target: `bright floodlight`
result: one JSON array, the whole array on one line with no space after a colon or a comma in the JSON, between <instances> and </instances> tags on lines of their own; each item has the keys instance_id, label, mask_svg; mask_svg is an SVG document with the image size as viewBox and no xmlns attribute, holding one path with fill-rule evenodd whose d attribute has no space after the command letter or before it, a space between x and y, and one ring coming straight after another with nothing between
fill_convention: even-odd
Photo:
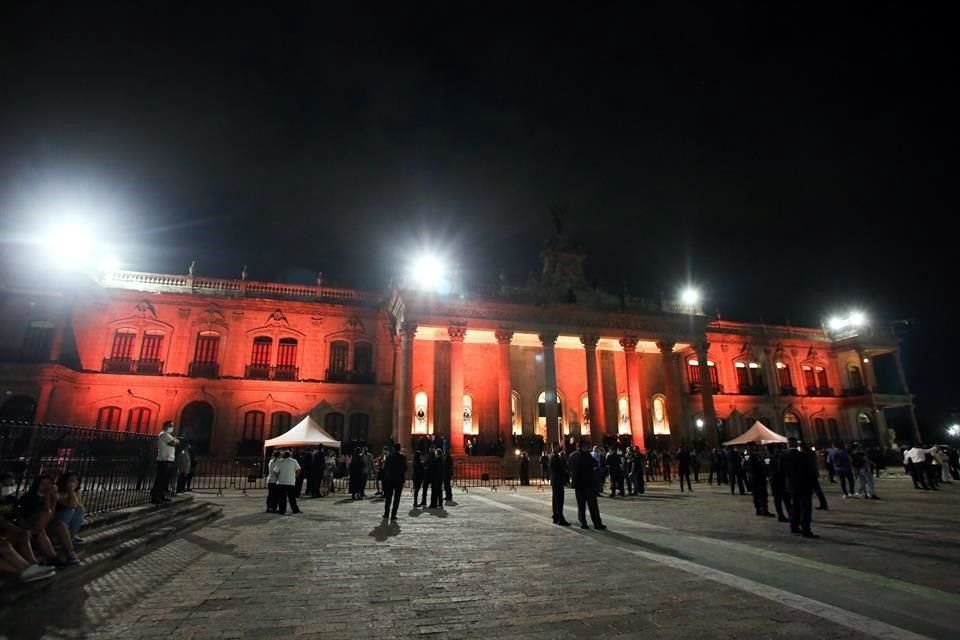
<instances>
[{"instance_id":1,"label":"bright floodlight","mask_svg":"<svg viewBox=\"0 0 960 640\"><path fill-rule=\"evenodd\" d=\"M44 246L45 252L53 265L60 268L81 269L87 268L94 250L95 239L91 231L87 226L77 222L65 222L50 227L44 237Z\"/></svg>"},{"instance_id":2,"label":"bright floodlight","mask_svg":"<svg viewBox=\"0 0 960 640\"><path fill-rule=\"evenodd\" d=\"M846 320L838 316L834 316L828 319L828 328L834 331L837 331L844 328L847 324Z\"/></svg>"},{"instance_id":3,"label":"bright floodlight","mask_svg":"<svg viewBox=\"0 0 960 640\"><path fill-rule=\"evenodd\" d=\"M437 256L433 254L424 254L416 259L412 265L410 274L416 288L431 291L438 291L443 288L446 281L446 268L442 260Z\"/></svg>"},{"instance_id":4,"label":"bright floodlight","mask_svg":"<svg viewBox=\"0 0 960 640\"><path fill-rule=\"evenodd\" d=\"M681 301L686 305L693 306L698 304L700 300L700 294L698 290L692 287L686 287L681 293Z\"/></svg>"},{"instance_id":5,"label":"bright floodlight","mask_svg":"<svg viewBox=\"0 0 960 640\"><path fill-rule=\"evenodd\" d=\"M101 258L98 265L99 270L104 273L111 273L119 270L120 266L119 259L113 255L106 255Z\"/></svg>"},{"instance_id":6,"label":"bright floodlight","mask_svg":"<svg viewBox=\"0 0 960 640\"><path fill-rule=\"evenodd\" d=\"M858 311L854 311L849 314L849 324L855 327L863 326L866 322L866 316L864 312Z\"/></svg>"},{"instance_id":7,"label":"bright floodlight","mask_svg":"<svg viewBox=\"0 0 960 640\"><path fill-rule=\"evenodd\" d=\"M703 428L704 424L704 423L703 419L699 418L696 419L696 424L697 428Z\"/></svg>"},{"instance_id":8,"label":"bright floodlight","mask_svg":"<svg viewBox=\"0 0 960 640\"><path fill-rule=\"evenodd\" d=\"M948 435L952 437L960 437L960 424L954 424L949 426L947 430Z\"/></svg>"}]
</instances>

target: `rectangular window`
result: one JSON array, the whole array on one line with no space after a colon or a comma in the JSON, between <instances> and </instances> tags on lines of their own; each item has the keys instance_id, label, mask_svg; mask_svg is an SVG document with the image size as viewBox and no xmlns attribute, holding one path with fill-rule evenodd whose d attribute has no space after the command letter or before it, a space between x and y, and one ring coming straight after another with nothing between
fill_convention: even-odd
<instances>
[{"instance_id":1,"label":"rectangular window","mask_svg":"<svg viewBox=\"0 0 960 640\"><path fill-rule=\"evenodd\" d=\"M330 353L328 373L328 379L335 381L344 381L347 372L348 350L349 346L347 342L343 341L337 341L330 344Z\"/></svg>"},{"instance_id":2,"label":"rectangular window","mask_svg":"<svg viewBox=\"0 0 960 640\"><path fill-rule=\"evenodd\" d=\"M803 367L804 383L808 389L816 387L817 385L814 373L811 367L805 366Z\"/></svg>"},{"instance_id":3,"label":"rectangular window","mask_svg":"<svg viewBox=\"0 0 960 640\"><path fill-rule=\"evenodd\" d=\"M256 338L253 343L253 348L251 358L251 366L256 367L269 367L271 354L272 340L269 338Z\"/></svg>"},{"instance_id":4,"label":"rectangular window","mask_svg":"<svg viewBox=\"0 0 960 640\"><path fill-rule=\"evenodd\" d=\"M792 378L790 370L786 365L777 368L778 381L781 387L792 387Z\"/></svg>"},{"instance_id":5,"label":"rectangular window","mask_svg":"<svg viewBox=\"0 0 960 640\"><path fill-rule=\"evenodd\" d=\"M121 410L119 407L103 407L98 412L96 426L99 429L109 429L114 430L119 427Z\"/></svg>"},{"instance_id":6,"label":"rectangular window","mask_svg":"<svg viewBox=\"0 0 960 640\"><path fill-rule=\"evenodd\" d=\"M120 329L115 332L110 358L114 360L130 360L132 357L133 347L136 336L136 331L129 329Z\"/></svg>"},{"instance_id":7,"label":"rectangular window","mask_svg":"<svg viewBox=\"0 0 960 640\"><path fill-rule=\"evenodd\" d=\"M245 415L243 434L243 439L247 441L256 441L263 440L263 431L265 420L265 416L264 412L258 411L249 411Z\"/></svg>"},{"instance_id":8,"label":"rectangular window","mask_svg":"<svg viewBox=\"0 0 960 640\"><path fill-rule=\"evenodd\" d=\"M822 388L826 388L829 386L826 372L824 368L818 367L816 370L816 375L818 386Z\"/></svg>"},{"instance_id":9,"label":"rectangular window","mask_svg":"<svg viewBox=\"0 0 960 640\"><path fill-rule=\"evenodd\" d=\"M47 321L33 321L29 326L26 333L23 346L23 359L30 361L45 361L49 359L54 333L54 327L52 323Z\"/></svg>"},{"instance_id":10,"label":"rectangular window","mask_svg":"<svg viewBox=\"0 0 960 640\"><path fill-rule=\"evenodd\" d=\"M297 341L294 339L285 338L280 340L278 350L278 357L277 366L284 368L295 368L297 365Z\"/></svg>"},{"instance_id":11,"label":"rectangular window","mask_svg":"<svg viewBox=\"0 0 960 640\"><path fill-rule=\"evenodd\" d=\"M130 410L128 414L127 428L127 432L144 434L148 433L151 414L151 409L144 407L138 407Z\"/></svg>"},{"instance_id":12,"label":"rectangular window","mask_svg":"<svg viewBox=\"0 0 960 640\"><path fill-rule=\"evenodd\" d=\"M291 421L291 414L287 412L274 412L271 417L271 438L281 435L289 429Z\"/></svg>"},{"instance_id":13,"label":"rectangular window","mask_svg":"<svg viewBox=\"0 0 960 640\"><path fill-rule=\"evenodd\" d=\"M148 332L144 336L140 354L140 360L148 362L159 362L162 357L162 348L164 336L162 333L152 333Z\"/></svg>"},{"instance_id":14,"label":"rectangular window","mask_svg":"<svg viewBox=\"0 0 960 640\"><path fill-rule=\"evenodd\" d=\"M720 389L718 372L716 366L711 364L708 367L711 382L713 386L715 391L717 391Z\"/></svg>"},{"instance_id":15,"label":"rectangular window","mask_svg":"<svg viewBox=\"0 0 960 640\"><path fill-rule=\"evenodd\" d=\"M218 364L218 352L220 340L219 334L213 333L200 333L197 338L196 348L194 362L201 364Z\"/></svg>"},{"instance_id":16,"label":"rectangular window","mask_svg":"<svg viewBox=\"0 0 960 640\"><path fill-rule=\"evenodd\" d=\"M750 377L747 368L740 363L738 363L736 370L738 385L742 387L746 387L750 386Z\"/></svg>"},{"instance_id":17,"label":"rectangular window","mask_svg":"<svg viewBox=\"0 0 960 640\"><path fill-rule=\"evenodd\" d=\"M369 415L361 413L359 414L352 414L350 418L350 428L349 435L351 442L366 442L368 438L369 422Z\"/></svg>"},{"instance_id":18,"label":"rectangular window","mask_svg":"<svg viewBox=\"0 0 960 640\"><path fill-rule=\"evenodd\" d=\"M372 345L369 343L356 343L354 353L354 371L358 374L369 374L372 370Z\"/></svg>"},{"instance_id":19,"label":"rectangular window","mask_svg":"<svg viewBox=\"0 0 960 640\"><path fill-rule=\"evenodd\" d=\"M689 382L692 387L699 387L701 383L700 373L700 369L699 364L688 363L687 370Z\"/></svg>"}]
</instances>

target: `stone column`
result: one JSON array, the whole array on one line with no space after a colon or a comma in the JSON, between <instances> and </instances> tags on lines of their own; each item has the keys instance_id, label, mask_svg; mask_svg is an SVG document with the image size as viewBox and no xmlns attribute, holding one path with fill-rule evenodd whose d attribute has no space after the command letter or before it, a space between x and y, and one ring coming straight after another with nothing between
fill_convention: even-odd
<instances>
[{"instance_id":1,"label":"stone column","mask_svg":"<svg viewBox=\"0 0 960 640\"><path fill-rule=\"evenodd\" d=\"M701 392L703 411L703 419L706 438L708 443L712 446L718 446L717 429L717 421L713 397L714 391L708 361L709 342L701 341L695 345L701 380Z\"/></svg>"},{"instance_id":2,"label":"stone column","mask_svg":"<svg viewBox=\"0 0 960 640\"><path fill-rule=\"evenodd\" d=\"M450 408L451 412L450 421L450 451L454 454L464 454L463 416L464 407L463 402L464 389L463 366L463 352L466 327L461 325L448 326L448 334L450 341Z\"/></svg>"},{"instance_id":3,"label":"stone column","mask_svg":"<svg viewBox=\"0 0 960 640\"><path fill-rule=\"evenodd\" d=\"M768 394L772 396L776 396L780 395L780 387L778 373L775 361L774 352L770 349L764 349L764 361L763 366L768 371L767 378Z\"/></svg>"},{"instance_id":4,"label":"stone column","mask_svg":"<svg viewBox=\"0 0 960 640\"><path fill-rule=\"evenodd\" d=\"M495 334L498 344L498 412L499 434L506 447L511 443L512 429L512 384L510 362L510 345L514 332L507 330L497 330Z\"/></svg>"},{"instance_id":5,"label":"stone column","mask_svg":"<svg viewBox=\"0 0 960 640\"><path fill-rule=\"evenodd\" d=\"M909 388L902 362L900 350L898 347L893 353L898 375L898 378L901 384L902 393L906 394L910 394Z\"/></svg>"},{"instance_id":6,"label":"stone column","mask_svg":"<svg viewBox=\"0 0 960 640\"><path fill-rule=\"evenodd\" d=\"M36 407L34 419L34 424L43 424L48 421L49 407L51 398L54 392L55 386L53 382L44 382L41 388Z\"/></svg>"},{"instance_id":7,"label":"stone column","mask_svg":"<svg viewBox=\"0 0 960 640\"><path fill-rule=\"evenodd\" d=\"M415 322L402 322L399 331L401 339L399 377L398 383L395 388L398 395L397 423L394 425L393 436L395 442L401 443L403 447L409 451L411 447L412 437L413 400L412 396L413 380L413 349L417 326Z\"/></svg>"},{"instance_id":8,"label":"stone column","mask_svg":"<svg viewBox=\"0 0 960 640\"><path fill-rule=\"evenodd\" d=\"M392 425L399 425L399 403L400 399L399 386L401 377L400 373L401 367L400 349L401 345L400 334L391 336L391 344L393 348L393 365L391 379L391 384L394 390L394 399L392 409ZM396 439L396 427L393 434L395 443L401 441Z\"/></svg>"},{"instance_id":9,"label":"stone column","mask_svg":"<svg viewBox=\"0 0 960 640\"><path fill-rule=\"evenodd\" d=\"M559 428L559 415L556 376L555 351L555 345L558 335L545 333L539 335L543 348L543 356L545 379L545 402L546 424L546 442L563 441L563 436ZM536 410L533 415L537 416Z\"/></svg>"},{"instance_id":10,"label":"stone column","mask_svg":"<svg viewBox=\"0 0 960 640\"><path fill-rule=\"evenodd\" d=\"M587 387L590 416L591 440L602 442L607 433L606 428L605 414L602 395L602 389L600 383L596 348L599 341L599 336L581 336L580 340L585 349Z\"/></svg>"},{"instance_id":11,"label":"stone column","mask_svg":"<svg viewBox=\"0 0 960 640\"><path fill-rule=\"evenodd\" d=\"M665 394L667 399L668 421L672 437L679 434L681 438L687 435L689 428L682 416L682 405L678 387L675 363L676 359L673 353L673 349L676 343L671 340L661 340L656 343L658 348L661 352L663 368Z\"/></svg>"},{"instance_id":12,"label":"stone column","mask_svg":"<svg viewBox=\"0 0 960 640\"><path fill-rule=\"evenodd\" d=\"M629 408L632 439L633 444L642 450L646 449L644 439L643 420L645 412L640 386L640 359L643 355L636 351L638 340L634 337L627 336L620 340L620 344L623 348L625 356Z\"/></svg>"}]
</instances>

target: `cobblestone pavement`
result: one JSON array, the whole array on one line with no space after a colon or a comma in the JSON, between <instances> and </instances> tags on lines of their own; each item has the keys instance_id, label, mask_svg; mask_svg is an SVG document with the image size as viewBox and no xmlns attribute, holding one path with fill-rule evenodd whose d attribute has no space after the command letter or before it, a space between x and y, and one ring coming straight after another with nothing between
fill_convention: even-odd
<instances>
[{"instance_id":1,"label":"cobblestone pavement","mask_svg":"<svg viewBox=\"0 0 960 640\"><path fill-rule=\"evenodd\" d=\"M935 493L914 491L907 479L880 480L881 501L841 500L836 485L826 485L831 510L815 512L815 528L822 540L793 538L783 523L754 516L750 496L730 496L728 490L698 484L693 494L680 494L676 486L654 484L645 497L599 501L608 532L552 526L548 493L525 487L516 492L478 489L456 495L455 503L442 512L410 510L411 498L405 494L399 525L381 523L381 501L352 502L337 496L302 502L304 514L284 517L262 513L262 497L200 497L224 505L224 519L166 545L66 595L55 590L0 616L0 631L10 638L407 638L765 638L957 638L955 615L960 609L960 515L960 482ZM567 491L567 518L575 520L573 494Z\"/></svg>"}]
</instances>

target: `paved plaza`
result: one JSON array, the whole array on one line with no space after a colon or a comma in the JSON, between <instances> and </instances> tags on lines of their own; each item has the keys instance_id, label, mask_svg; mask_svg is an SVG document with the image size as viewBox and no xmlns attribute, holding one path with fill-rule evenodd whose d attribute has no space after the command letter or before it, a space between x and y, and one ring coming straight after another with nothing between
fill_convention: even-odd
<instances>
[{"instance_id":1,"label":"paved plaza","mask_svg":"<svg viewBox=\"0 0 960 640\"><path fill-rule=\"evenodd\" d=\"M3 615L0 628L9 638L410 638L835 638L956 638L960 603L960 484L947 485L941 492L916 492L905 478L879 480L880 501L840 500L838 485L826 485L830 512L815 511L814 529L823 539L807 540L789 535L787 525L753 515L751 498L699 483L692 495L655 482L645 497L599 501L607 532L552 526L549 493L526 487L518 491L479 489L455 493L455 503L442 512L410 510L412 499L406 494L398 526L381 523L381 501L353 502L340 496L302 501L303 515L265 515L262 496L199 496L224 506L224 519L178 539L69 593L50 592ZM575 522L575 502L567 491L567 518Z\"/></svg>"}]
</instances>

